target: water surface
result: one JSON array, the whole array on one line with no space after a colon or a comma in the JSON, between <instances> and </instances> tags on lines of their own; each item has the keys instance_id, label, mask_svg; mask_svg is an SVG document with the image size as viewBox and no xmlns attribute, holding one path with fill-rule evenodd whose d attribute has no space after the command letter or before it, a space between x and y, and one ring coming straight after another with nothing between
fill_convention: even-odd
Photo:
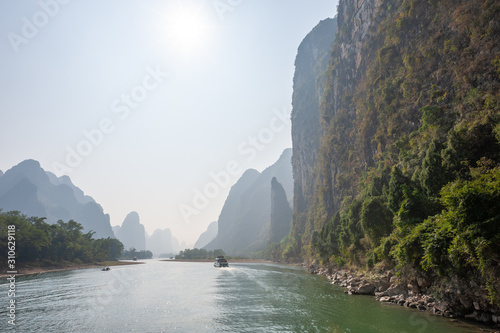
<instances>
[{"instance_id":1,"label":"water surface","mask_svg":"<svg viewBox=\"0 0 500 333\"><path fill-rule=\"evenodd\" d=\"M99 269L87 269L18 277L16 283L17 316L15 329L7 324L7 284L2 280L0 287L0 332L7 332L276 332L327 332L386 333L435 332L444 333L479 332L477 328L415 310L377 302L373 297L344 295L343 289L333 285L325 278L310 274L300 267L269 264L230 264L229 268L214 268L211 263L166 262L153 260L141 265L115 266L108 272L103 272Z\"/></svg>"}]
</instances>

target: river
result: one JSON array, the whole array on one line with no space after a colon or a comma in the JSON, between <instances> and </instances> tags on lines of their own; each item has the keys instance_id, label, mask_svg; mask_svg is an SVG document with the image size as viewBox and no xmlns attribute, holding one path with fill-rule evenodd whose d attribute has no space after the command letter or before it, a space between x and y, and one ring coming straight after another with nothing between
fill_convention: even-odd
<instances>
[{"instance_id":1,"label":"river","mask_svg":"<svg viewBox=\"0 0 500 333\"><path fill-rule=\"evenodd\" d=\"M230 264L230 268L214 268L211 263L168 262L152 260L140 265L114 266L108 273L94 268L16 277L16 326L8 324L7 309L8 301L8 285L4 278L0 285L0 332L11 332L175 332L355 332L408 333L413 332L442 333L479 332L478 328L414 310L378 302L371 296L347 296L340 287L331 284L326 278L310 274L301 267L270 264Z\"/></svg>"}]
</instances>

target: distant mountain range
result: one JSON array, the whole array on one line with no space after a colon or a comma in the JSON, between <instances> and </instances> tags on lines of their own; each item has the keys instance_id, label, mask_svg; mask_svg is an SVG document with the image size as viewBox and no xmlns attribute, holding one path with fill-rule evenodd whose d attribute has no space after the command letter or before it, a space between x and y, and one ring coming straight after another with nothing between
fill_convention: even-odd
<instances>
[{"instance_id":1,"label":"distant mountain range","mask_svg":"<svg viewBox=\"0 0 500 333\"><path fill-rule=\"evenodd\" d=\"M218 235L203 248L209 250L222 249L229 255L247 255L254 251L262 250L266 246L269 237L271 214L271 185L273 177L280 183L286 195L285 201L291 200L293 193L293 182L291 160L292 149L286 149L276 163L266 169L261 173L252 169L247 170L231 189L220 214L218 221ZM287 220L288 228L291 222Z\"/></svg>"},{"instance_id":2,"label":"distant mountain range","mask_svg":"<svg viewBox=\"0 0 500 333\"><path fill-rule=\"evenodd\" d=\"M127 250L134 248L139 251L142 250L148 250L152 252L156 258L162 254L174 254L179 252L181 248L177 239L173 237L170 229L156 229L150 237L146 232L144 225L140 223L139 213L133 211L127 215L121 226L113 226L113 230L117 238L124 244L124 248Z\"/></svg>"},{"instance_id":3,"label":"distant mountain range","mask_svg":"<svg viewBox=\"0 0 500 333\"><path fill-rule=\"evenodd\" d=\"M160 255L165 254L172 255L178 253L181 249L185 249L186 247L182 248L177 238L173 236L170 229L166 228L167 229L156 229L151 236L146 235L146 245L147 249L151 251L155 257L159 257Z\"/></svg>"},{"instance_id":4,"label":"distant mountain range","mask_svg":"<svg viewBox=\"0 0 500 333\"><path fill-rule=\"evenodd\" d=\"M58 177L51 173L43 170L38 162L34 160L25 160L4 173L0 173L0 208L4 211L17 210L26 215L31 216L46 217L47 223L54 223L61 219L66 222L72 219L82 224L85 232L94 231L94 238L114 237L110 224L109 215L104 213L103 209L92 197L85 195L83 191L74 185L68 176Z\"/></svg>"}]
</instances>

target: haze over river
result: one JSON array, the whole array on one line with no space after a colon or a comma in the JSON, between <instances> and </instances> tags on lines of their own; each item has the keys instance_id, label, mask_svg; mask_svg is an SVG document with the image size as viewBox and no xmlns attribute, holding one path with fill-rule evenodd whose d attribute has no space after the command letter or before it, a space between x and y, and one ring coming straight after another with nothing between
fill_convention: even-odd
<instances>
[{"instance_id":1,"label":"haze over river","mask_svg":"<svg viewBox=\"0 0 500 333\"><path fill-rule=\"evenodd\" d=\"M372 297L346 295L340 287L331 284L326 278L310 274L301 267L267 264L230 264L229 268L214 268L211 263L167 262L152 260L141 265L115 266L107 273L95 268L16 277L16 326L7 324L8 283L3 278L0 287L0 332L222 332L385 332L421 332L438 333L478 332L478 328L414 310L378 302Z\"/></svg>"}]
</instances>

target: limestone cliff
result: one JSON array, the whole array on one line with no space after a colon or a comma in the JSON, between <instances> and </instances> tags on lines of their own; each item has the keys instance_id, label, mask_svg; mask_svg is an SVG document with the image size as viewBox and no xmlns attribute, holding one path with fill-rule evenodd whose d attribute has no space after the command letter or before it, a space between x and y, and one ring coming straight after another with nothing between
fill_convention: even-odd
<instances>
[{"instance_id":1,"label":"limestone cliff","mask_svg":"<svg viewBox=\"0 0 500 333\"><path fill-rule=\"evenodd\" d=\"M294 224L305 225L306 214L313 191L313 171L320 143L320 139L323 133L320 121L320 105L324 94L325 80L325 75L330 56L331 47L335 37L337 24L336 19L325 19L318 24L303 40L299 47L295 62L295 72L293 82L294 91L292 101L292 131L293 153L292 160L294 179L294 195L293 199L294 209Z\"/></svg>"},{"instance_id":2,"label":"limestone cliff","mask_svg":"<svg viewBox=\"0 0 500 333\"><path fill-rule=\"evenodd\" d=\"M268 238L268 243L278 243L287 236L290 230L292 216L292 212L287 198L286 193L281 184L277 180L274 176L271 181L271 211L270 224Z\"/></svg>"},{"instance_id":3,"label":"limestone cliff","mask_svg":"<svg viewBox=\"0 0 500 333\"><path fill-rule=\"evenodd\" d=\"M320 139L314 162L312 157L299 160L311 140L308 136L294 135L294 177L297 185L292 229L283 257L288 260L307 259L341 267L345 265L376 270L396 269L403 284L411 285L416 293L430 292L449 305L450 313L469 316L486 322L499 314L500 292L496 287L500 278L500 226L497 222L500 210L500 70L500 2L487 0L404 0L340 0L338 8L338 29L326 75L324 92L320 108L321 124L312 140ZM310 129L297 117L292 117L292 127L298 134Z\"/></svg>"}]
</instances>

